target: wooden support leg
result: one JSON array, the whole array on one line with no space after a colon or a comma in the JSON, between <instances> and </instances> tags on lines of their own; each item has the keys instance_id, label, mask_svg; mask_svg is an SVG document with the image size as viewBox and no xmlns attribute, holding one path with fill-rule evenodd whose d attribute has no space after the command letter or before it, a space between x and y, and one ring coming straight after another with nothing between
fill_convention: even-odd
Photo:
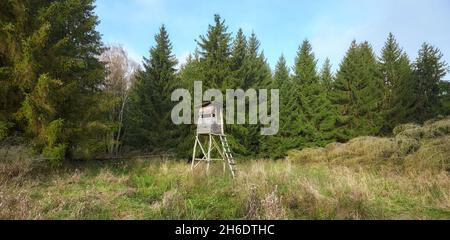
<instances>
[{"instance_id":1,"label":"wooden support leg","mask_svg":"<svg viewBox=\"0 0 450 240\"><path fill-rule=\"evenodd\" d=\"M211 158L212 142L212 136L210 133L209 138L208 146L207 159L207 174L209 174L210 166L211 162Z\"/></svg>"},{"instance_id":2,"label":"wooden support leg","mask_svg":"<svg viewBox=\"0 0 450 240\"><path fill-rule=\"evenodd\" d=\"M195 166L195 160L196 154L196 150L199 139L198 140L198 136L197 134L194 146L192 161L191 170L194 170Z\"/></svg>"}]
</instances>

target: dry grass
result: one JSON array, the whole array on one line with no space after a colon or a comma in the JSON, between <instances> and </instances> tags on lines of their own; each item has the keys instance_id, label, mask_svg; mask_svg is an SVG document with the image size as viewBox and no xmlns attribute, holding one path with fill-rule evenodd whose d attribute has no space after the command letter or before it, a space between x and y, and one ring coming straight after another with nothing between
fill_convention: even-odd
<instances>
[{"instance_id":1,"label":"dry grass","mask_svg":"<svg viewBox=\"0 0 450 240\"><path fill-rule=\"evenodd\" d=\"M74 163L59 169L36 169L34 163L22 163L26 158L13 163L8 160L0 164L1 177L0 190L0 219L450 219L450 187L449 164L450 148L449 119L421 125L407 125L397 128L393 138L364 137L355 139L346 144L331 144L324 148L293 151L285 161L250 161L239 164L240 175L234 180L222 173L222 165L213 166L210 176L206 175L201 169L192 173L188 163L155 159L101 163L97 162Z\"/></svg>"},{"instance_id":2,"label":"dry grass","mask_svg":"<svg viewBox=\"0 0 450 240\"><path fill-rule=\"evenodd\" d=\"M368 167L360 167L331 164L326 162L300 164L293 161L258 161L240 165L242 173L235 181L222 176L219 165L209 177L199 171L193 175L189 170L189 165L181 162L165 163L157 161L147 161L138 167L131 166L124 170L118 170L108 165L92 166L55 172L47 178L30 179L20 186L11 183L3 184L0 193L0 219L443 219L450 219L450 178L447 172L430 170L417 171L405 170L400 172L387 168L375 171Z\"/></svg>"}]
</instances>

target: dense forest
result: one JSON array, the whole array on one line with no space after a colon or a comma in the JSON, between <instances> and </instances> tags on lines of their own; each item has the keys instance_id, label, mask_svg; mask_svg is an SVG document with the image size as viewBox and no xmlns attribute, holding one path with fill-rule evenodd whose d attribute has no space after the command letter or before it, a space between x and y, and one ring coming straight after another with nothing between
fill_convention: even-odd
<instances>
[{"instance_id":1,"label":"dense forest","mask_svg":"<svg viewBox=\"0 0 450 240\"><path fill-rule=\"evenodd\" d=\"M156 153L173 153L182 158L188 158L192 151L195 125L174 125L169 117L176 102L171 102L171 92L178 88L193 90L194 81L203 81L203 88L232 89L280 89L280 132L274 136L260 136L258 125L228 125L227 130L233 151L242 157L283 158L288 150L324 146L332 142L346 142L358 136L388 136L397 125L412 122L419 123L450 114L450 83L443 80L449 69L439 48L423 42L416 59L410 59L397 42L394 34L389 34L381 53L375 53L369 42L352 41L335 74L328 59L320 67L309 40L301 40L294 66L288 66L282 55L273 70L268 64L256 34L246 36L241 29L235 34L228 30L225 20L216 15L204 34L196 40L198 46L180 68L172 50L172 45L166 27L162 25L155 37L156 45L150 47L149 55L143 61L142 67L128 58L126 53L120 46L106 45L101 42L101 35L96 29L100 19L94 14L94 0L32 1L9 0L0 3L0 141L19 136L27 140L35 151L57 166L65 159L90 159L100 155L118 155L135 152Z\"/></svg>"}]
</instances>

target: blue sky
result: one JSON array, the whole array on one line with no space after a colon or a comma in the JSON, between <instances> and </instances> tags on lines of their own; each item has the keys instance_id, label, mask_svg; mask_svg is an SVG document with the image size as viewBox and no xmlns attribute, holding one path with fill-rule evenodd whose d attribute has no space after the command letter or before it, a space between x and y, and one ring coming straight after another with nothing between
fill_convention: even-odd
<instances>
[{"instance_id":1,"label":"blue sky","mask_svg":"<svg viewBox=\"0 0 450 240\"><path fill-rule=\"evenodd\" d=\"M331 1L325 0L305 1L211 0L184 1L180 0L96 0L96 10L101 22L98 28L105 43L122 44L133 59L140 62L143 56L148 56L148 51L154 44L154 37L162 23L168 28L174 52L180 62L184 61L187 55L196 48L195 39L206 33L208 25L213 23L213 15L217 13L225 19L231 33L235 33L241 27L248 36L253 30L261 41L261 46L273 70L280 55L284 54L288 62L292 67L299 44L305 39L309 39L320 64L328 56L336 69L353 39L370 42L378 54L389 32L393 32L400 44L413 60L416 56L421 44L426 41L440 48L446 61L450 64L450 1L446 0L339 0Z\"/></svg>"}]
</instances>

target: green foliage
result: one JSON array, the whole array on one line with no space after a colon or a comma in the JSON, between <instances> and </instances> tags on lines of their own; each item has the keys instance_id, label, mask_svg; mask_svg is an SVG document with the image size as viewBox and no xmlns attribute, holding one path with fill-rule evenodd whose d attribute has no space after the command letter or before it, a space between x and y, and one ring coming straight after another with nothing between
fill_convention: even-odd
<instances>
[{"instance_id":1,"label":"green foliage","mask_svg":"<svg viewBox=\"0 0 450 240\"><path fill-rule=\"evenodd\" d=\"M145 60L144 65L144 69L137 77L136 83L132 90L131 97L131 102L128 110L126 123L128 131L125 137L125 141L127 145L143 150L152 151L163 151L175 147L177 143L173 139L175 136L174 128L170 118L173 105L170 98L172 92L175 88L177 84L177 78L175 74L177 61L172 53L172 47L164 24L160 29L159 34L155 36L156 44L150 51L150 58Z\"/></svg>"},{"instance_id":2,"label":"green foliage","mask_svg":"<svg viewBox=\"0 0 450 240\"><path fill-rule=\"evenodd\" d=\"M62 84L62 82L57 80L52 79L46 74L42 74L39 78L33 92L27 95L23 103L22 109L22 113L28 123L28 130L33 134L37 136L40 135L46 126L51 120L55 118L56 112L56 106L58 99L57 90Z\"/></svg>"},{"instance_id":3,"label":"green foliage","mask_svg":"<svg viewBox=\"0 0 450 240\"><path fill-rule=\"evenodd\" d=\"M61 138L61 137L63 130L64 120L60 119L53 121L47 125L44 131L45 133L44 137L47 146L53 146L57 144L57 143Z\"/></svg>"},{"instance_id":4,"label":"green foliage","mask_svg":"<svg viewBox=\"0 0 450 240\"><path fill-rule=\"evenodd\" d=\"M326 91L329 93L332 91L333 87L334 77L331 67L332 67L329 59L327 58L324 63L322 67L322 69L320 73L320 79L321 83Z\"/></svg>"},{"instance_id":5,"label":"green foliage","mask_svg":"<svg viewBox=\"0 0 450 240\"><path fill-rule=\"evenodd\" d=\"M98 57L105 49L102 45L100 35L95 29L98 23L93 0L29 1L10 0L0 2L0 139L17 132L30 138L37 152L56 161L51 164L58 165L65 157L89 159L106 152L111 153L111 146L118 146L120 141L116 134L127 133L124 137L125 145L134 150L157 152L175 151L182 158L190 158L195 130L195 125L173 126L170 116L174 103L170 99L172 91L177 88L185 88L193 93L194 81L203 81L203 89L217 88L224 92L228 89L280 89L280 133L275 136L260 136L261 125L226 125L232 149L241 156L283 158L289 149L323 146L334 141L345 142L362 135L389 135L396 125L408 122L422 123L437 116L450 114L449 83L442 80L449 69L439 49L424 42L413 65L392 34L389 35L378 59L369 43L352 43L337 72L333 74L330 61L326 59L320 73L317 68L317 60L308 41L304 41L298 51L292 76L284 58L280 58L273 75L254 32L248 38L240 28L233 38L220 15L214 15L214 22L197 41L198 47L179 71L166 28L162 26L155 37L156 45L150 49L149 58L144 60L144 69L139 74L131 89L130 102L120 120L111 116L112 111L123 113L125 104L117 104L121 100L109 91L105 67ZM401 142L408 149L416 143L409 137ZM403 133L420 134L411 129Z\"/></svg>"},{"instance_id":6,"label":"green foliage","mask_svg":"<svg viewBox=\"0 0 450 240\"><path fill-rule=\"evenodd\" d=\"M230 69L232 73L233 77L231 78L227 78L224 84L224 89L231 89L242 88L244 87L245 71L244 65L247 58L247 50L248 46L246 37L244 34L242 29L239 29L234 40L231 54L230 65Z\"/></svg>"},{"instance_id":7,"label":"green foliage","mask_svg":"<svg viewBox=\"0 0 450 240\"><path fill-rule=\"evenodd\" d=\"M296 116L291 129L296 129L299 147L316 146L321 146L334 141L334 126L336 119L336 114L334 108L328 98L324 85L321 84L316 68L317 61L312 51L312 48L309 42L305 40L299 50L294 71L293 81L296 94L293 94L294 98L293 103L294 104L292 114Z\"/></svg>"},{"instance_id":8,"label":"green foliage","mask_svg":"<svg viewBox=\"0 0 450 240\"><path fill-rule=\"evenodd\" d=\"M218 15L214 15L214 25L209 25L208 30L206 35L202 36L197 41L199 48L199 59L201 63L202 78L197 80L203 82L203 87L206 89L214 88L221 89L227 78L231 76L229 75L230 71L231 39L231 34L227 32L229 28L225 25L225 21Z\"/></svg>"},{"instance_id":9,"label":"green foliage","mask_svg":"<svg viewBox=\"0 0 450 240\"><path fill-rule=\"evenodd\" d=\"M292 121L292 106L290 101L295 93L293 90L293 85L289 69L287 65L285 57L282 55L279 59L276 66L273 81L272 88L280 90L280 129L279 134L272 136L263 136L261 140L261 156L276 159L284 157L289 149L294 146L288 144L289 140L294 138L292 129L289 128Z\"/></svg>"},{"instance_id":10,"label":"green foliage","mask_svg":"<svg viewBox=\"0 0 450 240\"><path fill-rule=\"evenodd\" d=\"M379 61L379 68L383 78L383 89L384 95L382 115L383 113L384 122L381 130L381 134L389 134L396 125L404 123L408 120L407 117L411 112L411 102L413 102L413 95L412 80L413 78L412 71L408 57L400 47L396 41L394 34L390 33L384 47L383 47Z\"/></svg>"},{"instance_id":11,"label":"green foliage","mask_svg":"<svg viewBox=\"0 0 450 240\"><path fill-rule=\"evenodd\" d=\"M63 160L65 159L67 147L65 144L59 144L55 146L48 146L43 149L42 155L48 158L49 158L49 162L51 166L55 166L56 167L61 165Z\"/></svg>"},{"instance_id":12,"label":"green foliage","mask_svg":"<svg viewBox=\"0 0 450 240\"><path fill-rule=\"evenodd\" d=\"M257 37L255 33L252 33L248 41L247 55L243 65L244 69L243 83L240 87L245 90L250 88L259 89L265 88L269 87L272 81L271 78L271 71L269 66L263 53L260 49L260 42Z\"/></svg>"},{"instance_id":13,"label":"green foliage","mask_svg":"<svg viewBox=\"0 0 450 240\"><path fill-rule=\"evenodd\" d=\"M435 117L439 111L441 103L439 99L440 89L439 83L448 71L447 63L442 59L443 55L438 48L432 46L426 43L424 43L419 51L418 56L414 64L414 82L412 83L413 87L414 100L413 109L411 116L414 116L414 121L423 122L428 119Z\"/></svg>"},{"instance_id":14,"label":"green foliage","mask_svg":"<svg viewBox=\"0 0 450 240\"><path fill-rule=\"evenodd\" d=\"M97 108L100 89L104 79L104 67L97 57L103 51L100 40L100 34L95 30L98 20L94 13L93 0L67 0L63 1L28 1L24 2L10 1L3 3L1 16L5 18L0 29L2 37L0 41L0 58L2 63L0 73L2 100L1 104L6 107L2 109L0 118L13 122L18 130L26 132L33 140L37 152L51 153L59 158L66 155L65 150L69 150L88 135L87 129L81 129L91 121L99 119L100 115ZM64 129L59 129L59 122L64 122Z\"/></svg>"},{"instance_id":15,"label":"green foliage","mask_svg":"<svg viewBox=\"0 0 450 240\"><path fill-rule=\"evenodd\" d=\"M378 134L381 127L383 119L380 112L383 101L383 89L382 82L373 50L370 45L366 42L359 44L353 41L350 48L341 64L335 80L330 98L340 114L336 125L337 141L346 141L358 136L371 135Z\"/></svg>"},{"instance_id":16,"label":"green foliage","mask_svg":"<svg viewBox=\"0 0 450 240\"><path fill-rule=\"evenodd\" d=\"M242 84L238 88L246 90L251 88L256 90L261 89L266 89L271 88L272 80L271 70L263 54L260 50L260 42L255 33L252 33L248 40L246 56L242 66L242 74L239 79ZM234 143L241 143L240 150L238 146L235 150L240 154L248 156L255 156L262 153L260 149L261 139L265 137L260 135L261 126L259 124L253 125L249 121L243 125L230 126L230 134L235 138ZM247 109L249 109L247 104Z\"/></svg>"},{"instance_id":17,"label":"green foliage","mask_svg":"<svg viewBox=\"0 0 450 240\"><path fill-rule=\"evenodd\" d=\"M440 115L446 116L450 115L450 82L442 80L441 82L440 80L440 88L439 86L440 92L439 96L441 104L440 102L440 104L441 108L439 112Z\"/></svg>"},{"instance_id":18,"label":"green foliage","mask_svg":"<svg viewBox=\"0 0 450 240\"><path fill-rule=\"evenodd\" d=\"M10 124L8 122L0 121L0 141L4 139L8 136L9 128L10 128Z\"/></svg>"}]
</instances>

